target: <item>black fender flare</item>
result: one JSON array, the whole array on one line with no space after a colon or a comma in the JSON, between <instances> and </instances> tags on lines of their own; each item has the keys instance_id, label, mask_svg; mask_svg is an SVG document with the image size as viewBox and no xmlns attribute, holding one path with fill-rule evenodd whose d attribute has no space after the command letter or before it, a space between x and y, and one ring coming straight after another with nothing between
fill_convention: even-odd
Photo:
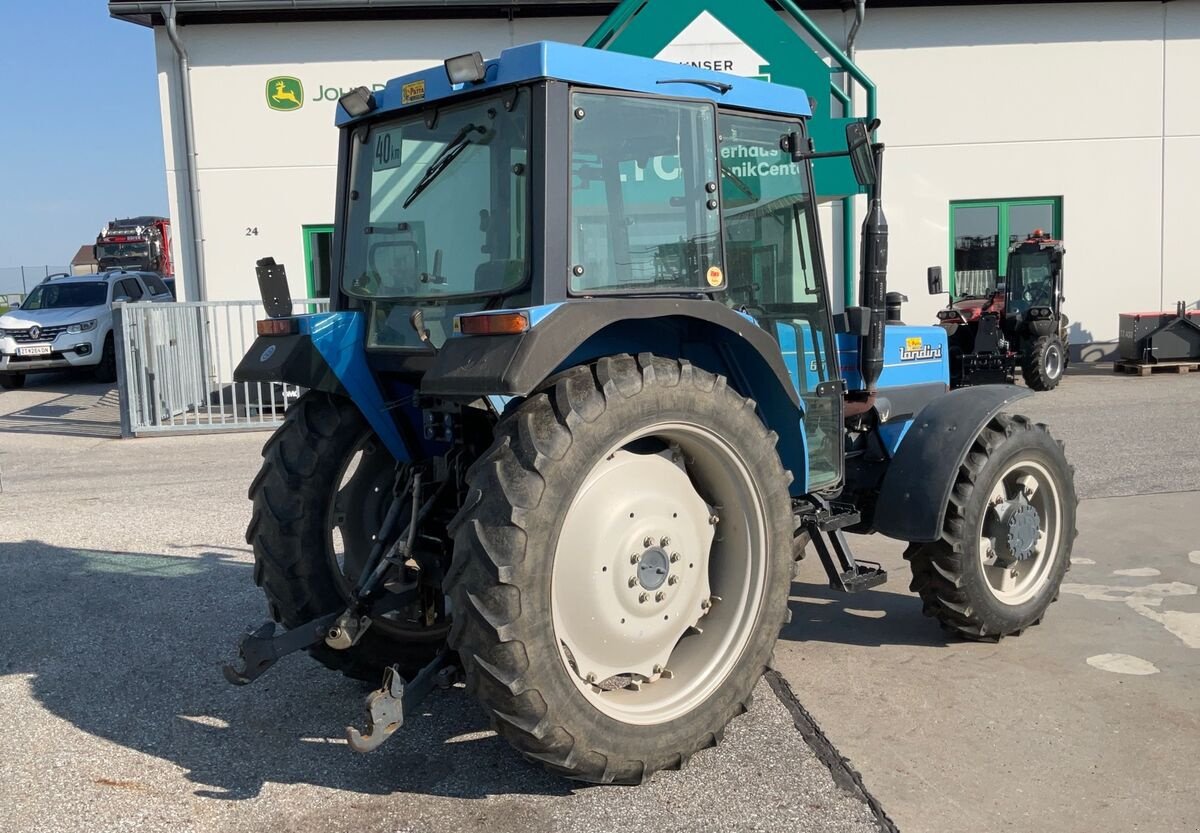
<instances>
[{"instance_id":1,"label":"black fender flare","mask_svg":"<svg viewBox=\"0 0 1200 833\"><path fill-rule=\"evenodd\" d=\"M307 334L294 334L282 336L258 336L234 371L234 382L286 383L348 397L348 393L341 381Z\"/></svg>"},{"instance_id":2,"label":"black fender flare","mask_svg":"<svg viewBox=\"0 0 1200 833\"><path fill-rule=\"evenodd\" d=\"M996 415L1012 402L1032 395L1033 391L1012 385L984 385L956 389L934 400L919 411L904 437L883 478L872 524L875 531L900 541L927 542L938 540L941 534L949 498L959 470L977 436Z\"/></svg>"},{"instance_id":3,"label":"black fender flare","mask_svg":"<svg viewBox=\"0 0 1200 833\"><path fill-rule=\"evenodd\" d=\"M777 380L780 388L798 411L803 408L776 341L760 326L721 303L705 299L669 298L595 298L565 303L530 330L522 334L460 337L446 340L420 384L420 393L451 398L476 397L485 395L528 396L556 371L576 357L581 361L597 356L639 351L615 337L610 350L600 349L595 356L578 355L581 345L612 325L654 319L672 319L701 324L700 333L715 327L750 349Z\"/></svg>"}]
</instances>

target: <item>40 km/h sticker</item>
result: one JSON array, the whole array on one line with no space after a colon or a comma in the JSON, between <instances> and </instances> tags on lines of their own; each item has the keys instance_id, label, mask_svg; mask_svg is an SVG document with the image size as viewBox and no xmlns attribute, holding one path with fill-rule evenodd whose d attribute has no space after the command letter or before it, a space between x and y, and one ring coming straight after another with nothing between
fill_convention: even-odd
<instances>
[{"instance_id":1,"label":"40 km/h sticker","mask_svg":"<svg viewBox=\"0 0 1200 833\"><path fill-rule=\"evenodd\" d=\"M719 287L724 281L723 270L718 266L712 266L707 271L707 275L706 276L708 284L712 287Z\"/></svg>"}]
</instances>

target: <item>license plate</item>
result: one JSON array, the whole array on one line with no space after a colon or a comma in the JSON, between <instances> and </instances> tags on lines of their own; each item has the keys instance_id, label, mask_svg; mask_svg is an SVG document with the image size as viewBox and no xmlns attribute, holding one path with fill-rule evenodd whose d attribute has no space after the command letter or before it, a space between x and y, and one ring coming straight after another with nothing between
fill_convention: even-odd
<instances>
[{"instance_id":1,"label":"license plate","mask_svg":"<svg viewBox=\"0 0 1200 833\"><path fill-rule=\"evenodd\" d=\"M26 346L17 348L17 356L30 356L51 355L51 345L47 344L42 345Z\"/></svg>"}]
</instances>

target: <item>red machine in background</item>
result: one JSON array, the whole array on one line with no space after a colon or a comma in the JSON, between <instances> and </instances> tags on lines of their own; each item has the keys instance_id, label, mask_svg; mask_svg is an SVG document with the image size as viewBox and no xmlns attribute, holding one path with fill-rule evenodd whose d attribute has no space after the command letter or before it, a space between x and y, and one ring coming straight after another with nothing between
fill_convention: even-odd
<instances>
[{"instance_id":1,"label":"red machine in background","mask_svg":"<svg viewBox=\"0 0 1200 833\"><path fill-rule=\"evenodd\" d=\"M170 251L170 222L168 218L153 216L141 216L131 218L111 220L97 237L94 252L100 270L117 269L157 272L165 278L173 278L174 274Z\"/></svg>"},{"instance_id":2,"label":"red machine in background","mask_svg":"<svg viewBox=\"0 0 1200 833\"><path fill-rule=\"evenodd\" d=\"M938 323L947 330L950 352L951 387L995 383L1012 383L1018 370L1030 388L1041 391L1050 390L1057 386L1068 363L1066 317L1062 312L1063 262L1065 250L1062 243L1040 229L1009 247L1007 271L994 285L976 293L951 298L949 305L938 313ZM930 269L929 286L931 294L942 293L940 266Z\"/></svg>"}]
</instances>

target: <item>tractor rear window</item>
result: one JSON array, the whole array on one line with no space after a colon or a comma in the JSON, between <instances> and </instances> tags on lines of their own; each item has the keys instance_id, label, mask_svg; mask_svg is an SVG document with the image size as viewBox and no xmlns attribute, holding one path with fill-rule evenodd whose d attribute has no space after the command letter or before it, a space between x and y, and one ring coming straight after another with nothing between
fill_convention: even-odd
<instances>
[{"instance_id":1,"label":"tractor rear window","mask_svg":"<svg viewBox=\"0 0 1200 833\"><path fill-rule=\"evenodd\" d=\"M724 285L718 209L714 109L708 104L590 93L575 93L572 97L570 288L577 295L604 292L676 292L683 288L711 291Z\"/></svg>"},{"instance_id":2,"label":"tractor rear window","mask_svg":"<svg viewBox=\"0 0 1200 833\"><path fill-rule=\"evenodd\" d=\"M356 134L345 248L344 290L351 295L371 299L428 299L505 294L525 281L528 269L528 174L529 92L510 89L502 94L375 124L368 132Z\"/></svg>"}]
</instances>

